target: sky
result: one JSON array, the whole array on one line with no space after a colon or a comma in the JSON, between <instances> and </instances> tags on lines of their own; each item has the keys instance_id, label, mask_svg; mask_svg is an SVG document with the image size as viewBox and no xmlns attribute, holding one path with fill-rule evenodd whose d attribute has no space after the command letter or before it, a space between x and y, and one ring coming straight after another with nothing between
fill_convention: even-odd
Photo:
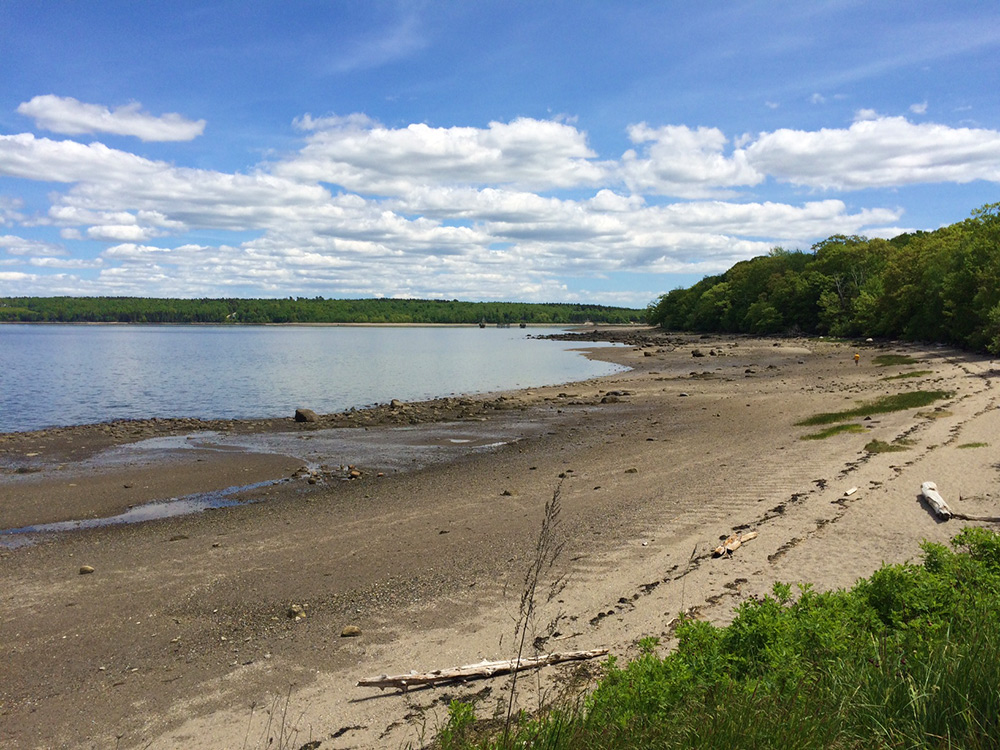
<instances>
[{"instance_id":1,"label":"sky","mask_svg":"<svg viewBox=\"0 0 1000 750\"><path fill-rule=\"evenodd\" d=\"M1000 198L1000 3L852 0L743 1L451 0L432 2L320 0L148 1L0 0L0 296L75 296L404 298L586 303L646 307L660 295L778 247L805 250L833 234L885 237L952 224Z\"/></svg>"}]
</instances>

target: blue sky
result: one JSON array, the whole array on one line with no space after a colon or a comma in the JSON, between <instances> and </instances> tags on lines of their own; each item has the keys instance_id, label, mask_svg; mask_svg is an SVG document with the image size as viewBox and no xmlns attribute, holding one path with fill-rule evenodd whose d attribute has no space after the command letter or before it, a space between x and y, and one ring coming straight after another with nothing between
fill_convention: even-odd
<instances>
[{"instance_id":1,"label":"blue sky","mask_svg":"<svg viewBox=\"0 0 1000 750\"><path fill-rule=\"evenodd\" d=\"M527 2L482 0L462 2L62 2L4 0L0 2L0 295L122 295L200 297L400 297L589 302L643 307L660 294L778 246L803 249L833 234L885 236L953 223L1000 196L1000 9L996 2Z\"/></svg>"}]
</instances>

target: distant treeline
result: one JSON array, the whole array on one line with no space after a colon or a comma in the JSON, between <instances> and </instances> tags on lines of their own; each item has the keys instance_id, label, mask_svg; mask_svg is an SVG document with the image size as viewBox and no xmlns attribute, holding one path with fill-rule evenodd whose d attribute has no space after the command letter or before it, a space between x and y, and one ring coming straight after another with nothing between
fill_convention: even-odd
<instances>
[{"instance_id":1,"label":"distant treeline","mask_svg":"<svg viewBox=\"0 0 1000 750\"><path fill-rule=\"evenodd\" d=\"M191 324L277 324L300 323L415 324L520 324L632 323L644 321L646 310L581 304L544 304L391 299L328 300L321 298L249 299L172 299L128 297L0 297L0 322L126 323Z\"/></svg>"},{"instance_id":2,"label":"distant treeline","mask_svg":"<svg viewBox=\"0 0 1000 750\"><path fill-rule=\"evenodd\" d=\"M970 219L930 232L905 233L889 240L837 235L816 244L809 253L775 248L769 255L738 263L721 275L707 277L688 289L676 289L660 297L648 310L648 322L667 329L712 332L785 333L824 334L841 337L881 337L949 343L968 349L1000 354L1000 202L975 210Z\"/></svg>"}]
</instances>

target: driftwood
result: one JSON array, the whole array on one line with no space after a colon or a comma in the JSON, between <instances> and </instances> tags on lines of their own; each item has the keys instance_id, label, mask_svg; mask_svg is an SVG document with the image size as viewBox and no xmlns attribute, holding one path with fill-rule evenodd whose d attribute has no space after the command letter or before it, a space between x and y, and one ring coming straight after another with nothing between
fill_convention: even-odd
<instances>
[{"instance_id":1,"label":"driftwood","mask_svg":"<svg viewBox=\"0 0 1000 750\"><path fill-rule=\"evenodd\" d=\"M534 657L497 661L484 661L480 663L444 669L423 673L413 672L403 675L385 675L363 679L357 682L357 686L385 688L394 687L406 692L410 687L432 685L450 682L493 677L564 662L596 658L607 654L609 649L595 649L590 651L556 652Z\"/></svg>"},{"instance_id":2,"label":"driftwood","mask_svg":"<svg viewBox=\"0 0 1000 750\"><path fill-rule=\"evenodd\" d=\"M921 494L924 499L937 515L945 519L949 519L953 516L953 512L940 494L938 493L936 484L930 481L922 482L921 490Z\"/></svg>"},{"instance_id":3,"label":"driftwood","mask_svg":"<svg viewBox=\"0 0 1000 750\"><path fill-rule=\"evenodd\" d=\"M734 534L728 537L723 543L713 550L714 557L729 556L744 543L757 538L758 534L755 530L742 535Z\"/></svg>"}]
</instances>

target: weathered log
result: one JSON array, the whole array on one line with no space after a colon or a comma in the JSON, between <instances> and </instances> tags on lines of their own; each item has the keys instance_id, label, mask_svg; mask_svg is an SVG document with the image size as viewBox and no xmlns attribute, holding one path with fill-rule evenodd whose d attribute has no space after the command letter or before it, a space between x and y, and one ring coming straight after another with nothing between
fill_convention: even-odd
<instances>
[{"instance_id":1,"label":"weathered log","mask_svg":"<svg viewBox=\"0 0 1000 750\"><path fill-rule=\"evenodd\" d=\"M394 687L406 692L410 687L493 677L564 662L596 658L607 654L609 649L593 649L595 650L568 652L556 652L534 657L497 661L484 661L480 663L420 673L415 671L404 675L382 675L357 681L357 686L385 688Z\"/></svg>"},{"instance_id":2,"label":"weathered log","mask_svg":"<svg viewBox=\"0 0 1000 750\"><path fill-rule=\"evenodd\" d=\"M944 519L948 519L953 516L953 512L938 491L935 483L930 481L922 482L921 493L924 499L936 514Z\"/></svg>"}]
</instances>

